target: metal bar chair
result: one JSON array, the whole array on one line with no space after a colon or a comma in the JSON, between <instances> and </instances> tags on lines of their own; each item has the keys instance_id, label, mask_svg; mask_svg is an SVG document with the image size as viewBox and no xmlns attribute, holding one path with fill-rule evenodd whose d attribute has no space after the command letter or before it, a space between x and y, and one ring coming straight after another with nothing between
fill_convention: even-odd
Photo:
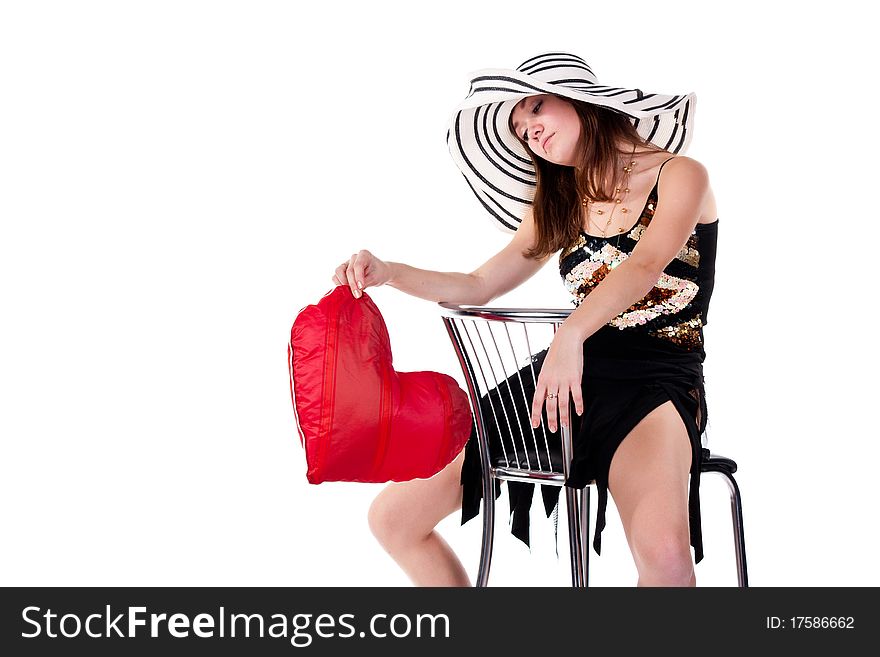
<instances>
[{"instance_id":1,"label":"metal bar chair","mask_svg":"<svg viewBox=\"0 0 880 657\"><path fill-rule=\"evenodd\" d=\"M549 433L542 418L541 427L532 431L529 421L533 393L542 361L541 348L545 353L555 333L573 309L505 308L459 305L444 302L439 304L442 318L462 368L475 418L482 467L483 527L477 586L487 587L493 547L495 523L495 479L564 487L572 457L571 427L560 427L559 434ZM565 487L569 538L572 587L587 587L589 582L590 489L594 482L580 490ZM737 467L732 459L710 453L704 447L702 472L713 472L724 476L730 491L738 583L742 587L748 586L741 499L739 489L733 477ZM499 440L491 442L489 428ZM570 417L576 417L571 406Z\"/></svg>"}]
</instances>

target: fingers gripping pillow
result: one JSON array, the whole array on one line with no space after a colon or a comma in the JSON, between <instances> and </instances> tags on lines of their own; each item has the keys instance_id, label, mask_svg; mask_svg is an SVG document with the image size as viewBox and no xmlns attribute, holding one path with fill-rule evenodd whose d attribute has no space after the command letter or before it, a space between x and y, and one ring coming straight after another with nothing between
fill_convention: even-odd
<instances>
[{"instance_id":1,"label":"fingers gripping pillow","mask_svg":"<svg viewBox=\"0 0 880 657\"><path fill-rule=\"evenodd\" d=\"M373 301L365 292L356 300L347 286L337 286L316 304L307 306L300 311L293 324L289 346L289 365L292 397L300 439L306 453L308 482L315 484L327 481L380 482L428 478L450 463L462 450L469 437L473 420L467 395L449 375L433 372L397 372L393 369L391 347L385 322Z\"/></svg>"}]
</instances>

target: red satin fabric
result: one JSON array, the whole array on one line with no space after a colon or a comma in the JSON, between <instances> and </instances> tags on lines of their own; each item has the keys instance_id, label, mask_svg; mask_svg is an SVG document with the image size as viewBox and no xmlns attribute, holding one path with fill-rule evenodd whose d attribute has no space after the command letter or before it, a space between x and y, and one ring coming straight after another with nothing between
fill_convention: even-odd
<instances>
[{"instance_id":1,"label":"red satin fabric","mask_svg":"<svg viewBox=\"0 0 880 657\"><path fill-rule=\"evenodd\" d=\"M306 453L308 482L315 484L327 481L380 482L428 478L447 466L463 448L469 437L473 420L467 395L450 376L435 372L397 372L393 369L391 347L386 325L376 305L366 292L357 300L347 286L339 286L326 294L316 305L305 306L298 314L293 325L288 349L291 393L300 439Z\"/></svg>"}]
</instances>

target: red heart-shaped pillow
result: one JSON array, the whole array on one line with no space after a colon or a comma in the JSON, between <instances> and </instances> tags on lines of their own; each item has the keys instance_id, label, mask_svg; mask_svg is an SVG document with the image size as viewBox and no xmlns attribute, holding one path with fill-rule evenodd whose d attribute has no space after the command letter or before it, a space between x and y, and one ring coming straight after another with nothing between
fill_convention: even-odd
<instances>
[{"instance_id":1,"label":"red heart-shaped pillow","mask_svg":"<svg viewBox=\"0 0 880 657\"><path fill-rule=\"evenodd\" d=\"M308 481L314 484L331 481L386 482L430 477L448 465L463 448L470 435L473 420L467 395L449 375L433 372L397 372L393 369L391 348L386 325L373 300L365 293L356 300L348 286L337 286L314 305L307 306L300 311L293 324L289 346L289 365L292 397L300 438L306 453Z\"/></svg>"}]
</instances>

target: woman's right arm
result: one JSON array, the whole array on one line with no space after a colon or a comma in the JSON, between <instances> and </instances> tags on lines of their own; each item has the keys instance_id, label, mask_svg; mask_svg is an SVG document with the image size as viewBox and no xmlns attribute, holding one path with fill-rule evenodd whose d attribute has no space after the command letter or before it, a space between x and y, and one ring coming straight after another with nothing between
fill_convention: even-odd
<instances>
[{"instance_id":1,"label":"woman's right arm","mask_svg":"<svg viewBox=\"0 0 880 657\"><path fill-rule=\"evenodd\" d=\"M441 301L465 305L486 305L496 298L516 288L530 278L546 264L550 255L541 260L527 259L521 253L534 244L534 229L531 212L528 212L511 241L506 247L470 274L419 269L402 263L381 261L368 251L362 250L336 270L333 280L338 284L348 284L356 297L360 296L357 290L359 280L365 284L361 288L386 284L413 296L436 302Z\"/></svg>"}]
</instances>

